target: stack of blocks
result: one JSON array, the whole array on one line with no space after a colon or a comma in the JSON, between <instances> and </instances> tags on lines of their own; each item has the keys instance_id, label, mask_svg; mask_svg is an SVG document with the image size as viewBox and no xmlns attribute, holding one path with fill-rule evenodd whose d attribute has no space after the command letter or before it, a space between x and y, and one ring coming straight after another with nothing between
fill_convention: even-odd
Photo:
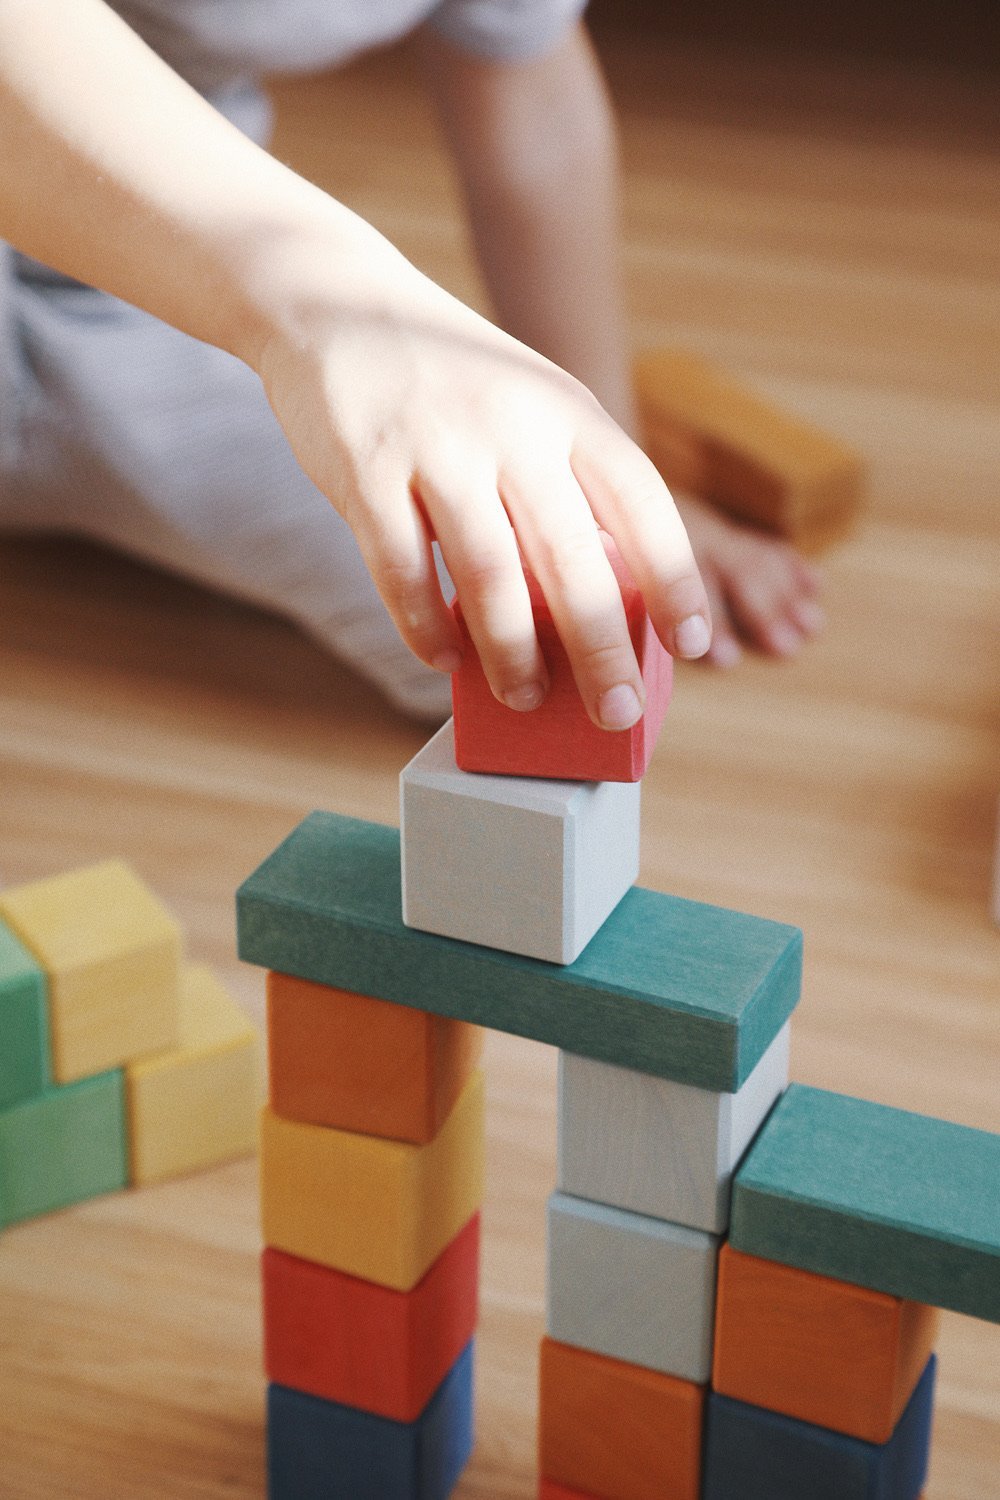
<instances>
[{"instance_id":1,"label":"stack of blocks","mask_svg":"<svg viewBox=\"0 0 1000 1500\"><path fill-rule=\"evenodd\" d=\"M541 1351L539 1500L918 1500L926 1476L934 1373L935 1305L1000 1318L1000 1138L788 1084L789 1020L801 987L801 935L792 927L638 889L640 783L669 697L670 669L626 583L622 591L649 690L645 724L607 737L587 722L541 599L535 617L555 684L551 697L532 716L516 716L493 700L471 652L455 681L455 715L401 774L401 837L392 829L318 812L307 818L239 890L240 956L270 968L272 1099L263 1130L264 1270L271 1500L444 1500L469 1453L477 1220L482 1168L481 1090L473 1022L559 1046L559 1182L548 1204L547 1332Z\"/></svg>"},{"instance_id":2,"label":"stack of blocks","mask_svg":"<svg viewBox=\"0 0 1000 1500\"><path fill-rule=\"evenodd\" d=\"M182 964L180 933L173 919L127 865L112 861L0 892L0 1228L127 1185L153 1182L253 1151L258 1092L257 1047L254 1029L206 968Z\"/></svg>"}]
</instances>

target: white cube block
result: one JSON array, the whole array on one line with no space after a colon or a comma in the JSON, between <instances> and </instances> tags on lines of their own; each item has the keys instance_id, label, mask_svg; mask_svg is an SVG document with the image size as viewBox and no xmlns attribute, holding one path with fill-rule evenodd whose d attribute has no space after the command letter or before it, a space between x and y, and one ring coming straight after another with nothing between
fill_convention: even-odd
<instances>
[{"instance_id":1,"label":"white cube block","mask_svg":"<svg viewBox=\"0 0 1000 1500\"><path fill-rule=\"evenodd\" d=\"M547 1331L556 1340L700 1384L710 1379L717 1263L720 1238L700 1231L555 1193L549 1199Z\"/></svg>"},{"instance_id":2,"label":"white cube block","mask_svg":"<svg viewBox=\"0 0 1000 1500\"><path fill-rule=\"evenodd\" d=\"M401 817L403 921L413 928L566 965L580 953L638 877L640 833L640 783L587 783L465 773L455 763L452 721L448 722L405 768L401 777Z\"/></svg>"},{"instance_id":3,"label":"white cube block","mask_svg":"<svg viewBox=\"0 0 1000 1500\"><path fill-rule=\"evenodd\" d=\"M732 1173L788 1081L789 1027L787 1022L737 1093L716 1093L570 1054L559 1054L558 1185L565 1193L715 1233L728 1227Z\"/></svg>"}]
</instances>

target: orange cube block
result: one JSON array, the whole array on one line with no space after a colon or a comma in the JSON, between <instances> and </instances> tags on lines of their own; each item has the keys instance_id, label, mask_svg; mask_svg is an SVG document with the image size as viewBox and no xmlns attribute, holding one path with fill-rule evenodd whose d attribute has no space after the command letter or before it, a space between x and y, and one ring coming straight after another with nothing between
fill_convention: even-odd
<instances>
[{"instance_id":1,"label":"orange cube block","mask_svg":"<svg viewBox=\"0 0 1000 1500\"><path fill-rule=\"evenodd\" d=\"M475 1214L410 1292L399 1292L272 1249L264 1250L262 1264L265 1370L270 1381L330 1401L407 1423L415 1420L475 1332L478 1297L479 1214Z\"/></svg>"},{"instance_id":2,"label":"orange cube block","mask_svg":"<svg viewBox=\"0 0 1000 1500\"><path fill-rule=\"evenodd\" d=\"M270 1067L270 1097L273 1110L282 1118L422 1145L436 1136L479 1061L482 1049L482 1029L466 1022L432 1015L423 1011L273 972L266 976Z\"/></svg>"},{"instance_id":3,"label":"orange cube block","mask_svg":"<svg viewBox=\"0 0 1000 1500\"><path fill-rule=\"evenodd\" d=\"M872 1443L887 1443L933 1351L939 1318L936 1309L738 1252L725 1244L720 1254L717 1293L713 1388L724 1395Z\"/></svg>"},{"instance_id":4,"label":"orange cube block","mask_svg":"<svg viewBox=\"0 0 1000 1500\"><path fill-rule=\"evenodd\" d=\"M541 1477L539 1481L538 1494L538 1500L595 1500L595 1497L587 1495L583 1492Z\"/></svg>"},{"instance_id":5,"label":"orange cube block","mask_svg":"<svg viewBox=\"0 0 1000 1500\"><path fill-rule=\"evenodd\" d=\"M546 1339L541 1344L539 1444L539 1466L542 1479L601 1500L699 1500L705 1388L680 1379ZM553 1500L562 1500L558 1488Z\"/></svg>"}]
</instances>

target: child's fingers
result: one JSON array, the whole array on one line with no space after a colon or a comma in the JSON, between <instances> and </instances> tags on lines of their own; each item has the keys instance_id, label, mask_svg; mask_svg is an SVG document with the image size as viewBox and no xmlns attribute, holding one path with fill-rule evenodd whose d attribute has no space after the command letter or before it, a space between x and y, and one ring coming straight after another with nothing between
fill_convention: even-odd
<instances>
[{"instance_id":1,"label":"child's fingers","mask_svg":"<svg viewBox=\"0 0 1000 1500\"><path fill-rule=\"evenodd\" d=\"M628 727L640 717L644 706L644 686L629 634L619 586L607 558L592 512L567 464L528 474L509 471L501 477L502 492L527 561L541 587L569 658L582 700L592 720L605 729L618 730Z\"/></svg>"},{"instance_id":2,"label":"child's fingers","mask_svg":"<svg viewBox=\"0 0 1000 1500\"><path fill-rule=\"evenodd\" d=\"M531 605L515 534L498 495L495 478L483 472L476 478L471 464L464 473L447 477L439 467L432 476L421 476L416 483L456 589L464 617L494 696L515 710L528 710L538 707L548 690L548 673L536 636Z\"/></svg>"},{"instance_id":3,"label":"child's fingers","mask_svg":"<svg viewBox=\"0 0 1000 1500\"><path fill-rule=\"evenodd\" d=\"M706 654L711 642L711 616L709 600L682 523L668 491L652 462L611 423L601 423L581 436L572 453L572 467L599 523L612 535L643 596L654 627L665 647L675 656L692 659Z\"/></svg>"},{"instance_id":4,"label":"child's fingers","mask_svg":"<svg viewBox=\"0 0 1000 1500\"><path fill-rule=\"evenodd\" d=\"M457 671L462 655L462 636L443 598L432 551L432 540L418 502L404 487L380 495L377 504L359 506L349 519L367 566L398 631L410 650L427 664L443 672Z\"/></svg>"}]
</instances>

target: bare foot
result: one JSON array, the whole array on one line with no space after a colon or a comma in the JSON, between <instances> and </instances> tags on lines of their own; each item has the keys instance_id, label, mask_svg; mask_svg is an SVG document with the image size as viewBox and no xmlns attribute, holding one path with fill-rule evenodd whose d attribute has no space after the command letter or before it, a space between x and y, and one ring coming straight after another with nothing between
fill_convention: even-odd
<instances>
[{"instance_id":1,"label":"bare foot","mask_svg":"<svg viewBox=\"0 0 1000 1500\"><path fill-rule=\"evenodd\" d=\"M691 498L677 500L710 600L714 628L712 645L706 659L719 667L732 667L740 660L745 646L775 657L789 657L822 628L825 617L818 599L821 586L820 573L787 543L728 519L710 504Z\"/></svg>"}]
</instances>

